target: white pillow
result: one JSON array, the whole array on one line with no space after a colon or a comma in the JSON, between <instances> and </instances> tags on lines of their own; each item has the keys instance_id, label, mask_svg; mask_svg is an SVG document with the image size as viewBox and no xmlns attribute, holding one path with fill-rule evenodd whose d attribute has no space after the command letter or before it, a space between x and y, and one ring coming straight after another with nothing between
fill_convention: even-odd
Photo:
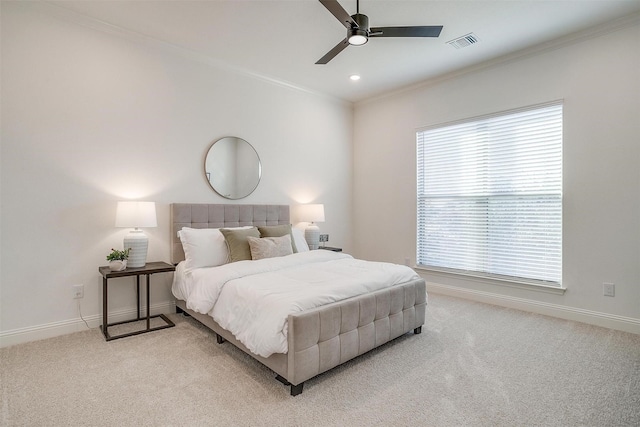
<instances>
[{"instance_id":1,"label":"white pillow","mask_svg":"<svg viewBox=\"0 0 640 427\"><path fill-rule=\"evenodd\" d=\"M279 237L268 237L260 238L249 236L246 237L250 247L252 260L256 260L290 255L293 253L291 242L291 238L289 234Z\"/></svg>"},{"instance_id":2,"label":"white pillow","mask_svg":"<svg viewBox=\"0 0 640 427\"><path fill-rule=\"evenodd\" d=\"M292 227L292 232L297 252L304 252L309 251L309 247L304 236L304 230L300 229L301 228Z\"/></svg>"},{"instance_id":3,"label":"white pillow","mask_svg":"<svg viewBox=\"0 0 640 427\"><path fill-rule=\"evenodd\" d=\"M197 268L210 267L222 265L228 262L229 254L225 239L219 229L197 229L184 227L178 233L185 255L185 271L187 272Z\"/></svg>"}]
</instances>

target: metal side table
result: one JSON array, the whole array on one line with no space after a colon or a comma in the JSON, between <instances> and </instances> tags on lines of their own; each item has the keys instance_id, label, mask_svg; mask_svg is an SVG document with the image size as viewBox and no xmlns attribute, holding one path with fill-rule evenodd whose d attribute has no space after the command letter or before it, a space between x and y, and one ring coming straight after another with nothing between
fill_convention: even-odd
<instances>
[{"instance_id":1,"label":"metal side table","mask_svg":"<svg viewBox=\"0 0 640 427\"><path fill-rule=\"evenodd\" d=\"M164 262L148 262L144 267L132 268L127 268L121 271L113 271L107 266L103 266L99 267L99 271L103 278L103 322L101 328L106 341L132 336L163 329L175 326L176 325L163 314L150 316L150 277L152 274L175 271L175 266ZM108 324L108 279L136 276L137 314L136 319ZM108 327L118 325L140 321L146 319L146 328L141 330L136 331L113 336L108 333ZM146 276L146 292L147 298L146 317L140 317L140 276ZM160 317L166 324L150 328L150 320Z\"/></svg>"}]
</instances>

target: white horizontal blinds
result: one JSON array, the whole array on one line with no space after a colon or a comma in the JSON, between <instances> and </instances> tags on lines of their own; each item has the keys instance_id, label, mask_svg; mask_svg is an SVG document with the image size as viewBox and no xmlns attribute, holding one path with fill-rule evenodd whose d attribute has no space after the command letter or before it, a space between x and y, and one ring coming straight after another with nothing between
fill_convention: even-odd
<instances>
[{"instance_id":1,"label":"white horizontal blinds","mask_svg":"<svg viewBox=\"0 0 640 427\"><path fill-rule=\"evenodd\" d=\"M417 263L423 266L462 270L466 272L510 277L559 286L561 282L562 244L562 103L555 103L417 132L418 228Z\"/></svg>"}]
</instances>

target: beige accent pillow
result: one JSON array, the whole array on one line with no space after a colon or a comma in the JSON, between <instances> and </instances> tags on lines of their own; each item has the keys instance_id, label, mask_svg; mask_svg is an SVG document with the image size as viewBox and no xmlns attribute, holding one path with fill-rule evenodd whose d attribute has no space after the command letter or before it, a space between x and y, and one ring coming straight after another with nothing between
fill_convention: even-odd
<instances>
[{"instance_id":1,"label":"beige accent pillow","mask_svg":"<svg viewBox=\"0 0 640 427\"><path fill-rule=\"evenodd\" d=\"M286 225L266 226L259 226L258 228L261 237L280 237L286 235L290 236L291 243L293 254L298 252L292 231L291 225Z\"/></svg>"},{"instance_id":2,"label":"beige accent pillow","mask_svg":"<svg viewBox=\"0 0 640 427\"><path fill-rule=\"evenodd\" d=\"M223 234L229 250L229 262L234 262L244 260L252 260L249 244L247 240L248 237L260 238L260 233L256 227L253 227L248 229L220 229L220 232Z\"/></svg>"},{"instance_id":3,"label":"beige accent pillow","mask_svg":"<svg viewBox=\"0 0 640 427\"><path fill-rule=\"evenodd\" d=\"M247 238L250 248L251 256L253 260L277 257L293 254L290 234L278 237L271 237L257 238L249 236Z\"/></svg>"}]
</instances>

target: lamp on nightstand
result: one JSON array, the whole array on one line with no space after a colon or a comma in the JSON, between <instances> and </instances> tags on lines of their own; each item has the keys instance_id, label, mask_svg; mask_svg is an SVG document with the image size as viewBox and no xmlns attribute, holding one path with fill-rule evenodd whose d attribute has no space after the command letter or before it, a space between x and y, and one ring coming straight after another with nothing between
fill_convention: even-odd
<instances>
[{"instance_id":1,"label":"lamp on nightstand","mask_svg":"<svg viewBox=\"0 0 640 427\"><path fill-rule=\"evenodd\" d=\"M319 245L319 228L315 223L325 221L324 208L324 204L309 204L305 205L301 205L298 212L300 220L306 222L310 223L305 230L305 239L311 250L318 249Z\"/></svg>"},{"instance_id":2,"label":"lamp on nightstand","mask_svg":"<svg viewBox=\"0 0 640 427\"><path fill-rule=\"evenodd\" d=\"M115 227L135 228L125 236L123 244L123 249L131 248L128 258L127 267L144 267L146 263L148 244L148 237L138 228L143 227L157 227L157 222L155 202L124 201L120 201L117 205Z\"/></svg>"}]
</instances>

